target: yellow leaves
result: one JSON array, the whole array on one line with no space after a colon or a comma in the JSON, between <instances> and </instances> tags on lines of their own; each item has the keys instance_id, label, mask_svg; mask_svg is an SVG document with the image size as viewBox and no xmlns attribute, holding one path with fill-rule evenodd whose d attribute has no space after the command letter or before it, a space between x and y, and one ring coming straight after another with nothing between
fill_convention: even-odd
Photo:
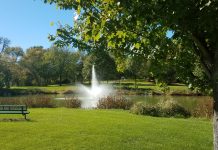
<instances>
[{"instance_id":1,"label":"yellow leaves","mask_svg":"<svg viewBox=\"0 0 218 150\"><path fill-rule=\"evenodd\" d=\"M99 40L101 36L100 32L98 32L98 34L94 37L94 41L98 41Z\"/></svg>"},{"instance_id":2,"label":"yellow leaves","mask_svg":"<svg viewBox=\"0 0 218 150\"><path fill-rule=\"evenodd\" d=\"M86 24L89 25L91 23L89 15L86 20Z\"/></svg>"},{"instance_id":3,"label":"yellow leaves","mask_svg":"<svg viewBox=\"0 0 218 150\"><path fill-rule=\"evenodd\" d=\"M116 34L113 33L109 35L108 36L109 41L110 39L114 38L114 35Z\"/></svg>"},{"instance_id":4,"label":"yellow leaves","mask_svg":"<svg viewBox=\"0 0 218 150\"><path fill-rule=\"evenodd\" d=\"M125 71L128 64L127 63L126 59L125 59L121 57L117 57L115 60L117 67L117 71L120 72L124 72Z\"/></svg>"},{"instance_id":5,"label":"yellow leaves","mask_svg":"<svg viewBox=\"0 0 218 150\"><path fill-rule=\"evenodd\" d=\"M104 3L106 3L110 4L114 2L114 0L103 0Z\"/></svg>"},{"instance_id":6,"label":"yellow leaves","mask_svg":"<svg viewBox=\"0 0 218 150\"><path fill-rule=\"evenodd\" d=\"M136 49L139 49L141 45L140 43L135 43L134 46Z\"/></svg>"},{"instance_id":7,"label":"yellow leaves","mask_svg":"<svg viewBox=\"0 0 218 150\"><path fill-rule=\"evenodd\" d=\"M81 6L79 5L77 9L77 12L75 12L79 15L81 11Z\"/></svg>"},{"instance_id":8,"label":"yellow leaves","mask_svg":"<svg viewBox=\"0 0 218 150\"><path fill-rule=\"evenodd\" d=\"M52 22L54 21L50 22L50 26L54 26L54 22Z\"/></svg>"},{"instance_id":9,"label":"yellow leaves","mask_svg":"<svg viewBox=\"0 0 218 150\"><path fill-rule=\"evenodd\" d=\"M80 0L76 0L77 3L79 3L76 13L79 15L80 15L81 9L80 1L81 2Z\"/></svg>"},{"instance_id":10,"label":"yellow leaves","mask_svg":"<svg viewBox=\"0 0 218 150\"><path fill-rule=\"evenodd\" d=\"M119 38L125 38L126 37L126 33L122 31L120 31L118 30L116 34L118 37Z\"/></svg>"},{"instance_id":11,"label":"yellow leaves","mask_svg":"<svg viewBox=\"0 0 218 150\"><path fill-rule=\"evenodd\" d=\"M89 35L85 35L84 39L86 43L87 42L89 41L91 37Z\"/></svg>"},{"instance_id":12,"label":"yellow leaves","mask_svg":"<svg viewBox=\"0 0 218 150\"><path fill-rule=\"evenodd\" d=\"M109 41L107 45L109 49L110 48L115 48L115 43L111 41Z\"/></svg>"},{"instance_id":13,"label":"yellow leaves","mask_svg":"<svg viewBox=\"0 0 218 150\"><path fill-rule=\"evenodd\" d=\"M106 20L104 19L102 19L101 24L101 28L103 28L106 22Z\"/></svg>"}]
</instances>

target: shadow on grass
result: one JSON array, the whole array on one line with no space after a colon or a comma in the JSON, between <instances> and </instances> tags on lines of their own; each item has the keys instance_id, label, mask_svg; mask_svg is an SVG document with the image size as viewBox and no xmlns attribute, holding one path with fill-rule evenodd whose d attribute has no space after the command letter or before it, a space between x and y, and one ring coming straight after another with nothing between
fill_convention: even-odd
<instances>
[{"instance_id":1,"label":"shadow on grass","mask_svg":"<svg viewBox=\"0 0 218 150\"><path fill-rule=\"evenodd\" d=\"M0 122L36 122L36 121L31 119L17 118L0 118Z\"/></svg>"}]
</instances>

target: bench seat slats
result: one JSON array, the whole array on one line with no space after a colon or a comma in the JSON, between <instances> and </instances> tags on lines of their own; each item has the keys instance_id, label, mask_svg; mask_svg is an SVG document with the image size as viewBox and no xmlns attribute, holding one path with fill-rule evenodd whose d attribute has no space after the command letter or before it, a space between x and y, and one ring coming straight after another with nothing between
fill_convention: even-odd
<instances>
[{"instance_id":1,"label":"bench seat slats","mask_svg":"<svg viewBox=\"0 0 218 150\"><path fill-rule=\"evenodd\" d=\"M18 110L23 111L21 110L26 111L27 109L28 108L24 105L0 105L0 111L17 111L15 110L20 111Z\"/></svg>"},{"instance_id":2,"label":"bench seat slats","mask_svg":"<svg viewBox=\"0 0 218 150\"><path fill-rule=\"evenodd\" d=\"M0 111L0 114L29 114L29 112L27 111L22 111L24 112L20 111Z\"/></svg>"}]
</instances>

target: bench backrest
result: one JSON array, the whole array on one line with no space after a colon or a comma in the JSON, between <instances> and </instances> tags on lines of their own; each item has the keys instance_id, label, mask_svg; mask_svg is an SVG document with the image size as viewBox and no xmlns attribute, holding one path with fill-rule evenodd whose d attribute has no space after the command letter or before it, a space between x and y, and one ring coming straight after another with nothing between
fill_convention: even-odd
<instances>
[{"instance_id":1,"label":"bench backrest","mask_svg":"<svg viewBox=\"0 0 218 150\"><path fill-rule=\"evenodd\" d=\"M0 111L27 111L27 106L25 105L0 105Z\"/></svg>"}]
</instances>

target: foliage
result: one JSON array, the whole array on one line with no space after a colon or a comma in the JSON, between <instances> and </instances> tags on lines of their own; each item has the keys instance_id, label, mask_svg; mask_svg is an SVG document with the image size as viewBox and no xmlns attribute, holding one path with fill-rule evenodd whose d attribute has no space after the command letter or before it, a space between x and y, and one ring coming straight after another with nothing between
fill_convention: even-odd
<instances>
[{"instance_id":1,"label":"foliage","mask_svg":"<svg viewBox=\"0 0 218 150\"><path fill-rule=\"evenodd\" d=\"M158 105L149 105L141 102L139 103L134 104L130 111L135 114L144 115L146 115L158 117L182 117L186 118L191 116L191 113L181 106L177 104L170 101L165 101L167 102L163 102L156 104Z\"/></svg>"},{"instance_id":2,"label":"foliage","mask_svg":"<svg viewBox=\"0 0 218 150\"><path fill-rule=\"evenodd\" d=\"M10 58L16 62L17 62L20 57L24 55L23 49L20 47L9 47L5 49L4 53L8 55Z\"/></svg>"},{"instance_id":3,"label":"foliage","mask_svg":"<svg viewBox=\"0 0 218 150\"><path fill-rule=\"evenodd\" d=\"M192 111L192 115L195 117L199 117L212 118L213 116L213 102L211 99L210 101L206 100L207 101L203 101L199 103L198 103L197 107Z\"/></svg>"},{"instance_id":4,"label":"foliage","mask_svg":"<svg viewBox=\"0 0 218 150\"><path fill-rule=\"evenodd\" d=\"M12 97L12 98L7 97L3 98L0 99L0 104L22 104L20 105L24 104L28 106L28 107L35 108L51 108L55 107L55 105L53 101L52 102L52 97L43 95L36 95L33 97L34 96L15 98Z\"/></svg>"},{"instance_id":5,"label":"foliage","mask_svg":"<svg viewBox=\"0 0 218 150\"><path fill-rule=\"evenodd\" d=\"M214 34L217 29L217 24L216 19L211 18L217 18L218 4L216 1L211 1L207 0L203 1L188 0L179 2L155 0L139 1L130 0L112 1L105 0L101 1L66 1L62 2L61 0L45 0L43 1L51 4L54 3L61 9L75 9L79 18L75 20L74 27L67 26L57 29L57 36L50 36L50 40L55 40L57 45L64 45L72 43L76 47L81 47L86 43L90 46L99 44L100 43L107 43L106 49L111 51L117 56L126 58L130 56L141 55L146 57L152 63L154 67L158 64L156 69L152 69L153 74L158 75L158 72L161 72L162 80L170 74L174 76L176 69L171 69L177 67L181 70L177 75L188 83L192 83L193 86L204 87L200 90L212 88L212 77L214 72L213 65L215 59L214 56L216 48L217 38ZM200 78L193 73L194 64L200 62L203 70L203 74ZM173 37L165 36L171 32Z\"/></svg>"},{"instance_id":6,"label":"foliage","mask_svg":"<svg viewBox=\"0 0 218 150\"><path fill-rule=\"evenodd\" d=\"M28 84L32 85L31 84L43 85L43 80L46 80L41 77L41 76L45 76L49 73L45 70L45 67L43 59L43 55L45 54L46 50L41 46L34 46L36 47L32 47L28 49L27 49L25 54L22 58L20 63L22 67L28 69L29 80L31 80L32 81L26 81L31 83Z\"/></svg>"},{"instance_id":7,"label":"foliage","mask_svg":"<svg viewBox=\"0 0 218 150\"><path fill-rule=\"evenodd\" d=\"M98 79L103 80L109 80L116 79L117 75L116 66L114 60L109 54L107 51L101 50L97 50L87 54L84 60L83 69L82 71L83 73L84 78L87 80L91 79L91 71L92 65L95 65L96 74L98 75Z\"/></svg>"},{"instance_id":8,"label":"foliage","mask_svg":"<svg viewBox=\"0 0 218 150\"><path fill-rule=\"evenodd\" d=\"M36 47L32 47L28 49L27 50L23 57L21 57L21 62L20 60L19 64L26 72L24 76L25 77L23 80L25 85L38 85L42 86L43 85L54 84L59 83L59 85L62 85L62 82L69 83L74 82L79 74L80 74L78 68L78 64L80 57L80 53L76 52L72 52L67 48L60 48L54 47L54 46L48 49L43 49L43 47L37 46Z\"/></svg>"},{"instance_id":9,"label":"foliage","mask_svg":"<svg viewBox=\"0 0 218 150\"><path fill-rule=\"evenodd\" d=\"M0 37L0 54L4 53L5 49L9 47L10 43L10 40L4 37Z\"/></svg>"},{"instance_id":10,"label":"foliage","mask_svg":"<svg viewBox=\"0 0 218 150\"><path fill-rule=\"evenodd\" d=\"M160 63L167 62L162 60L180 60L180 64L184 63L185 66L178 66L182 71L178 74L182 77L185 71L186 78L182 78L187 83L200 88L200 90L207 91L213 89L214 107L214 128L214 149L218 149L218 131L218 77L218 45L217 47L218 37L216 34L218 31L218 2L215 0L205 0L201 1L191 0L175 1L169 0L165 1L161 0L119 0L105 0L99 1L89 0L79 1L44 0L45 3L55 4L62 9L72 9L76 10L78 16L73 28L67 27L58 29L59 33L55 36L50 36L50 40L55 40L59 44L80 43L79 40L90 41L96 43L103 40L111 50L117 55L125 56L138 54L145 56L150 59ZM193 73L196 62L201 64L203 75L197 76ZM167 37L166 35L169 31L173 32L173 37ZM181 47L178 52L176 47ZM184 53L189 55L180 55ZM78 40L74 39L79 36Z\"/></svg>"},{"instance_id":11,"label":"foliage","mask_svg":"<svg viewBox=\"0 0 218 150\"><path fill-rule=\"evenodd\" d=\"M55 105L52 99L52 97L40 95L39 95L37 96L36 96L28 98L28 96L25 100L24 98L23 101L28 107L37 108L51 108L55 107Z\"/></svg>"},{"instance_id":12,"label":"foliage","mask_svg":"<svg viewBox=\"0 0 218 150\"><path fill-rule=\"evenodd\" d=\"M133 102L129 100L128 101L125 97L121 96L106 96L108 97L100 98L97 104L97 108L102 109L123 109L125 110L130 109L130 108L133 104Z\"/></svg>"},{"instance_id":13,"label":"foliage","mask_svg":"<svg viewBox=\"0 0 218 150\"><path fill-rule=\"evenodd\" d=\"M4 38L0 37L0 69L1 67L0 74L0 88L6 87L4 88L10 88L11 84L15 84L13 83L19 84L19 80L22 79L23 71L24 69L20 67L18 63L19 63L18 59L23 55L23 50L19 47L9 47L10 41L6 38Z\"/></svg>"},{"instance_id":14,"label":"foliage","mask_svg":"<svg viewBox=\"0 0 218 150\"><path fill-rule=\"evenodd\" d=\"M78 98L74 97L68 97L70 98L65 98L65 107L70 108L81 108L81 102Z\"/></svg>"},{"instance_id":15,"label":"foliage","mask_svg":"<svg viewBox=\"0 0 218 150\"><path fill-rule=\"evenodd\" d=\"M170 88L166 83L162 82L163 83L157 83L158 88L159 86L160 91L161 91L166 94L168 94L170 90Z\"/></svg>"}]
</instances>

